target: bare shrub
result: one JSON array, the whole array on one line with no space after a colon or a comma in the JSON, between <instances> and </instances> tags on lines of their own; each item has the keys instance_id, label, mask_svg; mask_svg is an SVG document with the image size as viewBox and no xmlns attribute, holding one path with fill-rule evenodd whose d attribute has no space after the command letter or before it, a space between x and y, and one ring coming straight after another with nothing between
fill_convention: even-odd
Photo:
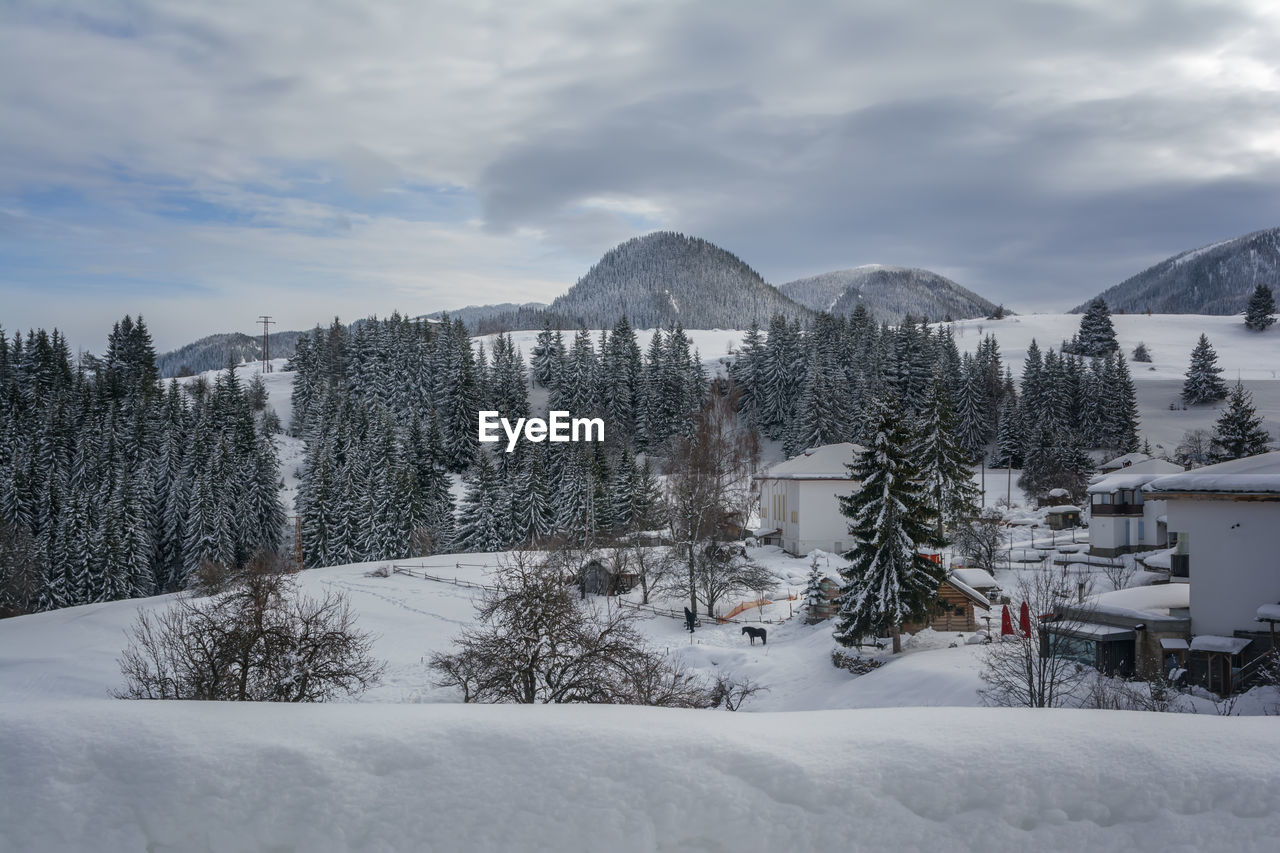
<instances>
[{"instance_id":1,"label":"bare shrub","mask_svg":"<svg viewBox=\"0 0 1280 853\"><path fill-rule=\"evenodd\" d=\"M1116 590L1127 588L1136 573L1136 563L1121 557L1115 561L1100 565L1100 571Z\"/></svg>"},{"instance_id":2,"label":"bare shrub","mask_svg":"<svg viewBox=\"0 0 1280 853\"><path fill-rule=\"evenodd\" d=\"M156 613L142 611L130 632L131 641L119 661L126 685L113 695L128 699L184 699L246 701L321 702L343 695L355 696L378 683L385 667L371 656L373 636L358 630L345 595L329 592L319 599L299 595L293 577L277 573L246 573L225 591L205 599L183 594L171 607Z\"/></svg>"},{"instance_id":3,"label":"bare shrub","mask_svg":"<svg viewBox=\"0 0 1280 853\"><path fill-rule=\"evenodd\" d=\"M981 675L985 685L979 692L988 705L1020 707L1063 707L1078 703L1095 669L1069 657L1071 640L1062 633L1086 621L1087 608L1079 604L1072 605L1071 616L1063 616L1063 608L1078 596L1082 602L1088 589L1079 588L1077 578L1066 570L1055 567L1051 556L1038 571L1023 573L1017 585L1016 596L1029 605L1031 629L1029 638L1022 636L1021 632L985 646Z\"/></svg>"},{"instance_id":4,"label":"bare shrub","mask_svg":"<svg viewBox=\"0 0 1280 853\"><path fill-rule=\"evenodd\" d=\"M485 590L477 606L479 627L464 629L452 654L437 653L428 661L442 685L459 688L465 702L500 703L600 703L661 705L679 707L709 707L713 700L711 689L699 679L667 661L665 656L648 647L635 626L635 612L620 609L603 611L593 602L581 600L560 559L545 560L530 552L516 552L503 559L491 589Z\"/></svg>"},{"instance_id":5,"label":"bare shrub","mask_svg":"<svg viewBox=\"0 0 1280 853\"><path fill-rule=\"evenodd\" d=\"M737 711L749 699L763 692L769 692L767 688L753 681L747 677L740 678L728 675L717 678L712 690L713 706L718 708L722 705L728 711Z\"/></svg>"}]
</instances>

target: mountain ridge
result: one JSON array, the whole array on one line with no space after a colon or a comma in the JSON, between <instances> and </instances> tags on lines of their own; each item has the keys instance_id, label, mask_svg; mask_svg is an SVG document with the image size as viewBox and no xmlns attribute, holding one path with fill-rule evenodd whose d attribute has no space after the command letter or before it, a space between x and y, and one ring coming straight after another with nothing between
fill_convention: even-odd
<instances>
[{"instance_id":1,"label":"mountain ridge","mask_svg":"<svg viewBox=\"0 0 1280 853\"><path fill-rule=\"evenodd\" d=\"M1229 315L1241 313L1257 284L1280 285L1280 226L1252 232L1175 254L1099 293L1112 311L1187 314ZM1080 313L1088 305L1087 301L1073 309L1073 313Z\"/></svg>"}]
</instances>

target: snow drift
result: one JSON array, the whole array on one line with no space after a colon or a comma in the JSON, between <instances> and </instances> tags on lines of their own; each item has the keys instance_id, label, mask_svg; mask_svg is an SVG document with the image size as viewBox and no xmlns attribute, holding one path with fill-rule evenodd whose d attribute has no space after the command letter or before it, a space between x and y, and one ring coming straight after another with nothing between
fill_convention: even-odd
<instances>
[{"instance_id":1,"label":"snow drift","mask_svg":"<svg viewBox=\"0 0 1280 853\"><path fill-rule=\"evenodd\" d=\"M0 849L12 851L104 850L752 850L1081 849L1270 850L1280 830L1280 728L1274 720L1098 712L941 709L754 714L579 706L312 705L298 706L90 701L0 705Z\"/></svg>"}]
</instances>

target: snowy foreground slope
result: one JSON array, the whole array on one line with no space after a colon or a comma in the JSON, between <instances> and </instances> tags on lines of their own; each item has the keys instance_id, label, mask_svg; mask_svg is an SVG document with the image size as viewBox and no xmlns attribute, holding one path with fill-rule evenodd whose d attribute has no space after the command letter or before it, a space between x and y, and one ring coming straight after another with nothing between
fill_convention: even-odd
<instances>
[{"instance_id":1,"label":"snowy foreground slope","mask_svg":"<svg viewBox=\"0 0 1280 853\"><path fill-rule=\"evenodd\" d=\"M0 849L16 851L103 850L319 851L708 850L1272 850L1280 825L1280 728L1272 719L967 709L914 709L753 715L637 708L566 706L516 707L343 705L309 706L98 702L0 707Z\"/></svg>"}]
</instances>

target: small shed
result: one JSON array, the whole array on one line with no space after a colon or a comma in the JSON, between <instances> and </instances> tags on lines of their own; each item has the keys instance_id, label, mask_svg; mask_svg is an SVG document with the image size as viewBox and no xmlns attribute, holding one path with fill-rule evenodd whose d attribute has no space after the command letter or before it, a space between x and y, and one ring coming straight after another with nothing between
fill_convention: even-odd
<instances>
[{"instance_id":1,"label":"small shed","mask_svg":"<svg viewBox=\"0 0 1280 853\"><path fill-rule=\"evenodd\" d=\"M1081 509L1075 505L1067 504L1060 504L1048 508L1046 512L1046 524L1052 530L1061 530L1074 528L1080 525Z\"/></svg>"},{"instance_id":2,"label":"small shed","mask_svg":"<svg viewBox=\"0 0 1280 853\"><path fill-rule=\"evenodd\" d=\"M975 608L989 610L992 606L986 597L959 579L952 573L941 583L927 623L914 623L903 626L903 630L909 633L914 633L927 627L937 631L950 632L970 632L977 629L978 623Z\"/></svg>"},{"instance_id":3,"label":"small shed","mask_svg":"<svg viewBox=\"0 0 1280 853\"><path fill-rule=\"evenodd\" d=\"M579 579L580 588L585 594L609 596L627 592L638 582L638 576L630 571L616 572L600 560L592 560L583 567Z\"/></svg>"}]
</instances>

